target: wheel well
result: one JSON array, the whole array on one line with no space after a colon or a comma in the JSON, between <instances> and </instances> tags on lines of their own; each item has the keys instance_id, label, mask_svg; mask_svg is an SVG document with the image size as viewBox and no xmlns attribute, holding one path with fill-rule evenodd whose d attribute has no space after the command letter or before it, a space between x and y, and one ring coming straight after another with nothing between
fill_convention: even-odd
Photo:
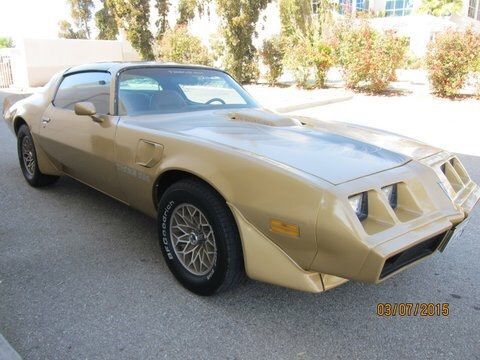
<instances>
[{"instance_id":1,"label":"wheel well","mask_svg":"<svg viewBox=\"0 0 480 360\"><path fill-rule=\"evenodd\" d=\"M18 131L21 126L25 124L26 125L27 125L26 121L22 118L20 117L16 117L14 121L14 128L15 134L18 134Z\"/></svg>"},{"instance_id":2,"label":"wheel well","mask_svg":"<svg viewBox=\"0 0 480 360\"><path fill-rule=\"evenodd\" d=\"M160 175L156 181L154 186L153 193L153 199L155 208L157 208L159 200L168 187L174 183L180 180L191 178L196 179L206 184L218 193L218 191L207 182L198 176L188 172L180 170L168 170ZM223 197L219 192L219 195Z\"/></svg>"}]
</instances>

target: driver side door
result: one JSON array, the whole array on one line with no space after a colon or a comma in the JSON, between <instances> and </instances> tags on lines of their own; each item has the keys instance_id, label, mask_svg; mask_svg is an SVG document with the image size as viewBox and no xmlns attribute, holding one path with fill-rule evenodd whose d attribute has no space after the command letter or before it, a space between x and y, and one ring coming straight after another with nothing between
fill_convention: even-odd
<instances>
[{"instance_id":1,"label":"driver side door","mask_svg":"<svg viewBox=\"0 0 480 360\"><path fill-rule=\"evenodd\" d=\"M61 164L63 172L99 190L120 200L124 199L118 183L114 158L115 146L115 132L118 120L117 116L110 115L111 85L111 74L107 72L94 71L69 74L63 78L54 99L43 115L39 133L41 145L50 157ZM96 112L95 117L102 122L94 121L92 117L77 115L74 110L74 105L79 102L90 102L95 106Z\"/></svg>"}]
</instances>

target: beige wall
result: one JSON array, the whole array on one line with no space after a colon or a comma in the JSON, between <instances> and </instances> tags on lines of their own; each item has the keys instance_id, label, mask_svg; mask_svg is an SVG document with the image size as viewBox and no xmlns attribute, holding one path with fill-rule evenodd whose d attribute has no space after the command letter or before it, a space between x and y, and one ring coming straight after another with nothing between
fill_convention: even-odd
<instances>
[{"instance_id":1,"label":"beige wall","mask_svg":"<svg viewBox=\"0 0 480 360\"><path fill-rule=\"evenodd\" d=\"M136 61L141 59L128 42L122 41L86 40L62 39L20 39L16 41L16 48L12 50L11 55L12 57L14 86L19 88L43 86L49 80L53 74L73 66L91 62L112 61Z\"/></svg>"}]
</instances>

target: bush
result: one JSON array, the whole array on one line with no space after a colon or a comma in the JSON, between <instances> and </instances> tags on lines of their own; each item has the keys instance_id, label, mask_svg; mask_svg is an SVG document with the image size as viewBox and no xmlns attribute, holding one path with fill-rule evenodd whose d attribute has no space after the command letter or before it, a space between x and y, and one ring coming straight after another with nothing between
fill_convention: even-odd
<instances>
[{"instance_id":1,"label":"bush","mask_svg":"<svg viewBox=\"0 0 480 360\"><path fill-rule=\"evenodd\" d=\"M410 54L409 54L406 59L405 62L405 68L415 70L422 69L425 67L424 60L423 58L415 56L416 55Z\"/></svg>"},{"instance_id":2,"label":"bush","mask_svg":"<svg viewBox=\"0 0 480 360\"><path fill-rule=\"evenodd\" d=\"M260 52L262 58L264 63L268 67L267 76L268 83L274 86L277 82L278 78L282 75L283 69L283 62L284 50L282 38L278 35L277 35L263 42L263 46Z\"/></svg>"},{"instance_id":3,"label":"bush","mask_svg":"<svg viewBox=\"0 0 480 360\"><path fill-rule=\"evenodd\" d=\"M286 68L290 69L293 73L296 84L300 87L309 87L308 82L313 70L315 80L314 87L325 87L326 74L328 70L332 65L334 59L332 47L328 44L319 38L317 39L297 40L291 39L288 43L288 51L285 52L284 63Z\"/></svg>"},{"instance_id":4,"label":"bush","mask_svg":"<svg viewBox=\"0 0 480 360\"><path fill-rule=\"evenodd\" d=\"M284 63L286 68L292 71L294 78L295 82L297 86L305 88L308 86L308 82L311 73L311 69L313 65L312 60L309 53L307 45L305 42L288 42L287 51L285 52Z\"/></svg>"},{"instance_id":5,"label":"bush","mask_svg":"<svg viewBox=\"0 0 480 360\"><path fill-rule=\"evenodd\" d=\"M460 32L448 30L444 32L436 35L429 45L426 60L429 77L434 92L441 96L454 96L464 85L472 65L472 55L469 47L471 39L471 32Z\"/></svg>"},{"instance_id":6,"label":"bush","mask_svg":"<svg viewBox=\"0 0 480 360\"><path fill-rule=\"evenodd\" d=\"M337 49L338 61L341 66L346 86L350 88L357 88L365 85L367 89L373 92L383 92L388 86L390 81L395 78L395 70L403 64L407 47L407 42L405 38L398 37L392 32L379 33L372 28L365 23L357 27L346 26L341 28L337 34Z\"/></svg>"},{"instance_id":7,"label":"bush","mask_svg":"<svg viewBox=\"0 0 480 360\"><path fill-rule=\"evenodd\" d=\"M430 82L434 92L439 96L454 97L464 85L470 73L476 85L476 95L480 98L480 33L474 32L471 28L464 31L460 31L448 30L442 33L436 35L434 39L429 43L426 61Z\"/></svg>"},{"instance_id":8,"label":"bush","mask_svg":"<svg viewBox=\"0 0 480 360\"><path fill-rule=\"evenodd\" d=\"M470 33L470 53L471 59L470 70L472 71L475 84L476 88L475 89L477 98L480 98L480 34L476 34Z\"/></svg>"},{"instance_id":9,"label":"bush","mask_svg":"<svg viewBox=\"0 0 480 360\"><path fill-rule=\"evenodd\" d=\"M155 56L157 60L170 61L180 63L212 65L212 58L206 47L202 45L200 38L197 37L190 34L186 26L180 25L166 31L164 35L155 48Z\"/></svg>"},{"instance_id":10,"label":"bush","mask_svg":"<svg viewBox=\"0 0 480 360\"><path fill-rule=\"evenodd\" d=\"M326 75L328 70L333 64L334 60L332 47L328 44L324 42L320 41L314 41L309 47L309 55L312 59L313 64L315 69L315 85L318 87L325 87Z\"/></svg>"},{"instance_id":11,"label":"bush","mask_svg":"<svg viewBox=\"0 0 480 360\"><path fill-rule=\"evenodd\" d=\"M0 37L0 48L10 48L14 46L12 39L7 37Z\"/></svg>"}]
</instances>

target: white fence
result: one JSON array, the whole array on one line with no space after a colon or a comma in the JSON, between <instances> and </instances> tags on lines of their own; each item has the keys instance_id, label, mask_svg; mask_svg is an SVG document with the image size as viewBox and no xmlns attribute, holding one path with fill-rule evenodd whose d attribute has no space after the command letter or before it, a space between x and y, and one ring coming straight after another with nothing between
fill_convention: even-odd
<instances>
[{"instance_id":1,"label":"white fence","mask_svg":"<svg viewBox=\"0 0 480 360\"><path fill-rule=\"evenodd\" d=\"M11 59L9 56L5 56L1 55L0 58L0 88L6 88L10 87L13 83L12 69L11 64Z\"/></svg>"}]
</instances>

